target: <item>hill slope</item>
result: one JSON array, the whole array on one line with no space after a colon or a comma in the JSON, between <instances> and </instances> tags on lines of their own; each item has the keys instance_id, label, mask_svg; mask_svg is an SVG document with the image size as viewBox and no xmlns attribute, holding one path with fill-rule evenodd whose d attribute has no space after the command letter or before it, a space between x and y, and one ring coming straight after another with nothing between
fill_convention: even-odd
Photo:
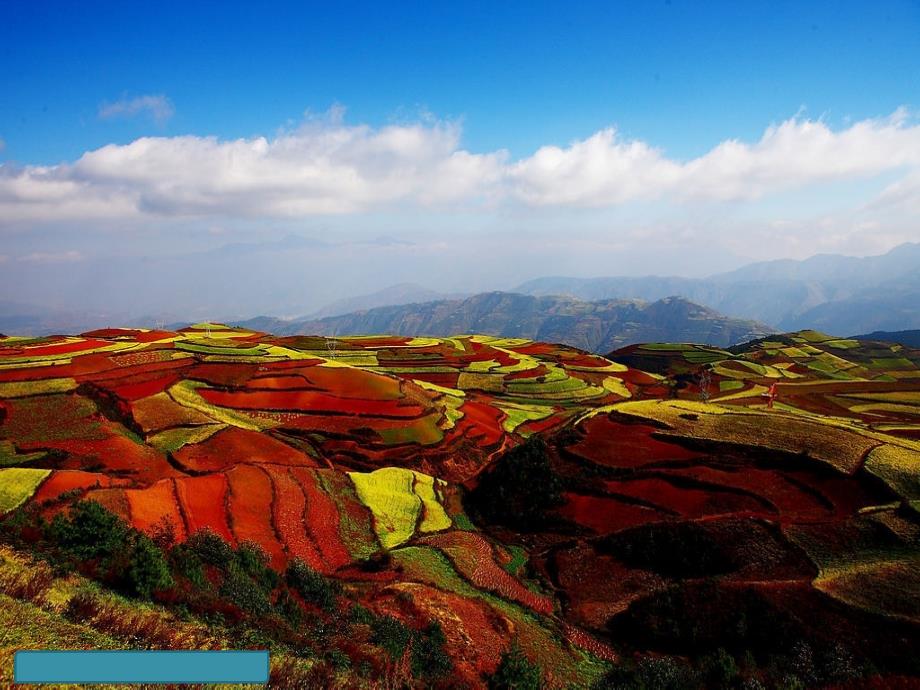
<instances>
[{"instance_id":1,"label":"hill slope","mask_svg":"<svg viewBox=\"0 0 920 690\"><path fill-rule=\"evenodd\" d=\"M802 261L784 260L751 264L740 269L702 279L651 276L645 277L608 277L588 278L550 277L534 279L515 288L516 292L535 295L565 294L584 299L633 299L656 300L669 295L677 295L729 315L756 320L787 330L815 328L837 333L868 332L879 328L920 327L920 287L917 277L920 272L920 244L904 244L883 255L858 258L836 255L818 255Z\"/></svg>"},{"instance_id":2,"label":"hill slope","mask_svg":"<svg viewBox=\"0 0 920 690\"><path fill-rule=\"evenodd\" d=\"M479 294L468 298L383 307L327 318L286 322L262 318L240 323L245 327L268 328L277 332L328 335L337 334L390 333L400 335L447 336L460 333L478 333L561 343L594 352L603 352L635 342L662 340L695 342L726 346L770 333L771 329L755 322L728 318L712 310L679 298L667 298L651 303L634 300L606 300L590 302L568 297L551 296L537 297L512 293L492 292Z\"/></svg>"}]
</instances>

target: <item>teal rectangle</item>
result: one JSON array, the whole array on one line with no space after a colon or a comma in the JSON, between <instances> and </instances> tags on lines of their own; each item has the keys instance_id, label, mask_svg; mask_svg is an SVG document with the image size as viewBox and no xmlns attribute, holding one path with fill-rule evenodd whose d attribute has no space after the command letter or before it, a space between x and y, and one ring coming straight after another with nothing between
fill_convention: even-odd
<instances>
[{"instance_id":1,"label":"teal rectangle","mask_svg":"<svg viewBox=\"0 0 920 690\"><path fill-rule=\"evenodd\" d=\"M269 651L263 650L229 651L168 650L158 651L74 651L24 650L14 654L14 682L25 684L59 683L63 684L112 683L141 684L193 683L208 684L226 683L249 684L266 684L269 677Z\"/></svg>"}]
</instances>

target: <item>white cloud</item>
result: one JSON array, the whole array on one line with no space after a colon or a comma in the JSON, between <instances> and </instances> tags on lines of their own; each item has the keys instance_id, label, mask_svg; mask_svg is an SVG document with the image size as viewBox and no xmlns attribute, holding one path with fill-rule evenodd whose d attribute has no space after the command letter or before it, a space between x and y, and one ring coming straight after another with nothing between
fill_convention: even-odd
<instances>
[{"instance_id":1,"label":"white cloud","mask_svg":"<svg viewBox=\"0 0 920 690\"><path fill-rule=\"evenodd\" d=\"M615 129L606 129L566 147L544 146L527 158L510 162L507 152L474 153L461 148L459 125L441 122L398 124L377 128L345 124L338 108L324 118L310 117L299 127L270 138L228 140L196 136L140 138L126 145L110 145L88 152L73 163L51 166L0 166L0 227L16 223L182 216L219 219L233 217L301 217L362 212L391 207L477 209L485 203L549 207L610 207L638 201L655 201L676 204L701 200L717 202L758 199L820 183L871 178L886 172L898 178L887 194L917 200L920 190L913 181L920 173L920 125L910 123L902 110L887 118L860 121L835 131L822 121L796 117L768 128L757 142L724 141L700 157L687 161L674 160L644 141L622 139Z\"/></svg>"},{"instance_id":2,"label":"white cloud","mask_svg":"<svg viewBox=\"0 0 920 690\"><path fill-rule=\"evenodd\" d=\"M85 258L80 252L73 250L58 252L36 252L21 256L18 260L21 262L32 263L70 263L83 260Z\"/></svg>"},{"instance_id":3,"label":"white cloud","mask_svg":"<svg viewBox=\"0 0 920 690\"><path fill-rule=\"evenodd\" d=\"M104 103L99 106L98 115L101 119L108 119L132 117L142 114L147 114L158 124L163 124L171 118L175 112L174 107L170 100L163 94L151 94L130 98L124 97L118 101Z\"/></svg>"},{"instance_id":4,"label":"white cloud","mask_svg":"<svg viewBox=\"0 0 920 690\"><path fill-rule=\"evenodd\" d=\"M0 152L1 152L5 149L6 145L6 143L4 139L0 138Z\"/></svg>"},{"instance_id":5,"label":"white cloud","mask_svg":"<svg viewBox=\"0 0 920 690\"><path fill-rule=\"evenodd\" d=\"M759 141L750 143L727 139L702 156L684 163L670 159L644 142L621 140L614 129L607 129L565 148L545 147L509 168L515 194L525 202L541 205L603 206L637 200L749 200L822 182L871 177L887 171L920 167L920 125L908 125L905 111L900 110L887 118L860 121L837 133L821 121L793 118L767 129Z\"/></svg>"}]
</instances>

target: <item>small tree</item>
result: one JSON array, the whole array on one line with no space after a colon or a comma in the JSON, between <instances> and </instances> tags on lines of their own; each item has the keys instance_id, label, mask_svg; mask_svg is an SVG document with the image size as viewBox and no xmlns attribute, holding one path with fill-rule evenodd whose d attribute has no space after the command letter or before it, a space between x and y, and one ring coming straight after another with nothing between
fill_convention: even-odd
<instances>
[{"instance_id":1,"label":"small tree","mask_svg":"<svg viewBox=\"0 0 920 690\"><path fill-rule=\"evenodd\" d=\"M710 388L711 384L711 370L707 367L704 366L701 370L698 378L699 392L700 400L705 403L709 401L711 394Z\"/></svg>"}]
</instances>

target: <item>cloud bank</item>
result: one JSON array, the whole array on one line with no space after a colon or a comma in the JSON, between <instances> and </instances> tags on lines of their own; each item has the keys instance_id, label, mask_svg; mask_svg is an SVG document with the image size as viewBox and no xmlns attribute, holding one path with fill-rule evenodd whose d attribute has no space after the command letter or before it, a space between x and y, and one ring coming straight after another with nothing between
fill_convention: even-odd
<instances>
[{"instance_id":1,"label":"cloud bank","mask_svg":"<svg viewBox=\"0 0 920 690\"><path fill-rule=\"evenodd\" d=\"M896 179L879 201L915 206L920 190L920 127L902 109L888 117L864 120L834 131L825 121L794 117L766 129L758 141L725 140L699 157L684 161L674 159L645 141L625 139L612 127L564 147L544 146L526 158L513 161L505 150L477 154L461 147L461 129L456 123L434 122L373 127L345 124L340 117L317 118L276 136L231 140L195 136L145 137L124 145L111 144L86 153L73 162L50 166L0 164L0 228L14 224L85 220L120 220L150 217L267 217L290 218L408 208L482 209L506 206L596 208L651 201L671 203L750 201L827 182L870 179L887 172ZM128 115L172 107L162 96L146 96L105 106L105 116Z\"/></svg>"},{"instance_id":2,"label":"cloud bank","mask_svg":"<svg viewBox=\"0 0 920 690\"><path fill-rule=\"evenodd\" d=\"M145 95L132 98L125 97L115 102L101 104L97 112L100 119L130 118L143 114L149 115L157 124L164 124L175 114L174 106L166 96L161 94Z\"/></svg>"}]
</instances>

